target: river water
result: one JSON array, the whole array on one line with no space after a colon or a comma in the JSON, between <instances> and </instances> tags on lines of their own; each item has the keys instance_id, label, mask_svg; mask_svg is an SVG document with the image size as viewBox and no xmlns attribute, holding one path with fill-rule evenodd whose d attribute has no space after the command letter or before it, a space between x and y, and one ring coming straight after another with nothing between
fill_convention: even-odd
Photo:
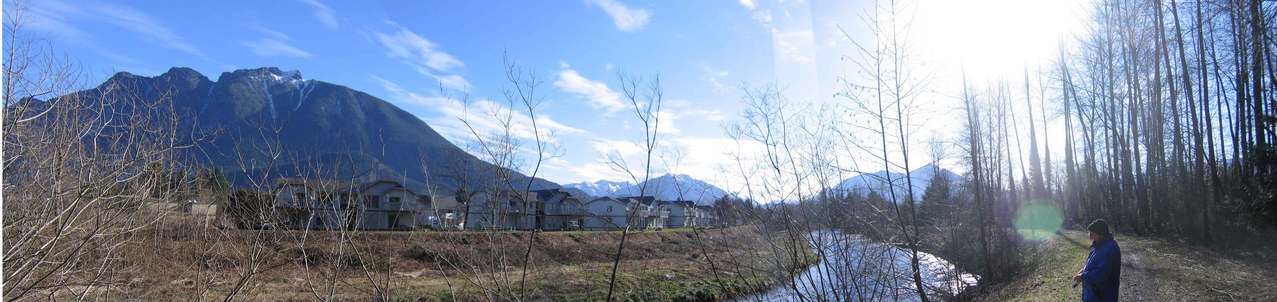
<instances>
[{"instance_id":1,"label":"river water","mask_svg":"<svg viewBox=\"0 0 1277 302\"><path fill-rule=\"evenodd\" d=\"M818 231L810 234L810 240L814 251L820 254L821 261L794 276L792 280L763 293L739 298L738 301L877 301L887 300L898 301L918 301L912 277L909 249L873 241L856 234L848 234L836 231ZM978 276L958 271L953 265L943 259L927 253L918 252L924 287L929 297L941 294L955 294L978 283Z\"/></svg>"}]
</instances>

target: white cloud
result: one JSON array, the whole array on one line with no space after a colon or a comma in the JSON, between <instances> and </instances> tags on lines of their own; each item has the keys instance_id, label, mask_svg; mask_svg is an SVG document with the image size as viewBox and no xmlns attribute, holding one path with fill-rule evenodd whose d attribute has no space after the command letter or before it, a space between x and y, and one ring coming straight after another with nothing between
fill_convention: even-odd
<instances>
[{"instance_id":1,"label":"white cloud","mask_svg":"<svg viewBox=\"0 0 1277 302\"><path fill-rule=\"evenodd\" d=\"M754 10L756 7L756 5L753 0L738 0L739 4L746 8L750 10Z\"/></svg>"},{"instance_id":2,"label":"white cloud","mask_svg":"<svg viewBox=\"0 0 1277 302\"><path fill-rule=\"evenodd\" d=\"M405 28L397 26L396 31L389 33L375 33L377 40L387 49L390 56L410 62L420 68L427 68L444 72L457 68L463 67L465 64L450 54L439 49L438 45L419 35Z\"/></svg>"},{"instance_id":3,"label":"white cloud","mask_svg":"<svg viewBox=\"0 0 1277 302\"><path fill-rule=\"evenodd\" d=\"M436 80L446 87L461 90L468 90L471 85L463 76L456 74L456 70L464 67L464 63L452 55L444 51L436 44L412 31L392 23L395 28L392 32L385 33L379 32L374 33L375 39L387 49L387 55L393 58L401 60L410 65L420 73Z\"/></svg>"},{"instance_id":4,"label":"white cloud","mask_svg":"<svg viewBox=\"0 0 1277 302\"><path fill-rule=\"evenodd\" d=\"M80 18L83 13L77 6L73 6L57 0L7 4L6 18L12 17L11 10L26 9L21 16L27 27L35 30L52 34L63 40L67 40L84 43L89 43L90 34L70 24L68 19ZM24 7L16 7L20 5Z\"/></svg>"},{"instance_id":5,"label":"white cloud","mask_svg":"<svg viewBox=\"0 0 1277 302\"><path fill-rule=\"evenodd\" d=\"M812 30L784 31L774 30L773 35L774 48L779 56L778 58L790 63L802 64L806 65L815 63L814 54L815 49L814 42L814 36Z\"/></svg>"},{"instance_id":6,"label":"white cloud","mask_svg":"<svg viewBox=\"0 0 1277 302\"><path fill-rule=\"evenodd\" d=\"M444 75L432 74L428 73L427 75L432 77L442 85L447 88L457 90L467 90L471 87L471 83L461 75L452 74L448 75Z\"/></svg>"},{"instance_id":7,"label":"white cloud","mask_svg":"<svg viewBox=\"0 0 1277 302\"><path fill-rule=\"evenodd\" d=\"M525 113L512 110L509 106L487 99L482 99L466 102L451 97L422 95L408 90L392 81L374 75L370 76L381 85L390 95L393 102L418 107L432 111L436 115L421 118L437 131L455 143L471 142L475 140L475 132L486 138L503 133L505 129L496 116L504 117L509 114L512 126L511 135L517 139L528 140L535 139L537 135L532 131L531 124L532 119ZM587 131L566 125L545 114L539 114L536 120L541 130L541 137L550 141L557 139L548 134L563 135L587 134Z\"/></svg>"},{"instance_id":8,"label":"white cloud","mask_svg":"<svg viewBox=\"0 0 1277 302\"><path fill-rule=\"evenodd\" d=\"M751 13L751 18L758 22L765 27L771 27L774 19L772 14L770 10L758 10Z\"/></svg>"},{"instance_id":9,"label":"white cloud","mask_svg":"<svg viewBox=\"0 0 1277 302\"><path fill-rule=\"evenodd\" d=\"M266 57L278 56L304 58L309 58L313 56L310 53L288 44L287 42L271 38L264 38L256 41L245 42L245 44L255 55Z\"/></svg>"},{"instance_id":10,"label":"white cloud","mask_svg":"<svg viewBox=\"0 0 1277 302\"><path fill-rule=\"evenodd\" d=\"M613 153L626 157L637 156L643 154L643 147L636 143L631 141L606 139L607 138L596 138L591 141L591 147L597 154L603 157Z\"/></svg>"},{"instance_id":11,"label":"white cloud","mask_svg":"<svg viewBox=\"0 0 1277 302\"><path fill-rule=\"evenodd\" d=\"M585 164L573 165L568 168L570 172L574 173L579 181L587 181L591 182L601 180L624 181L632 181L628 174L616 171L610 164L602 162L594 162Z\"/></svg>"},{"instance_id":12,"label":"white cloud","mask_svg":"<svg viewBox=\"0 0 1277 302\"><path fill-rule=\"evenodd\" d=\"M554 83L555 86L564 91L586 99L590 106L597 109L603 109L609 115L618 111L626 107L619 93L609 88L605 83L588 79L580 75L577 71L570 69L564 69L559 73L559 77Z\"/></svg>"},{"instance_id":13,"label":"white cloud","mask_svg":"<svg viewBox=\"0 0 1277 302\"><path fill-rule=\"evenodd\" d=\"M334 10L330 7L316 0L298 0L301 2L311 7L315 18L331 30L337 30L339 26Z\"/></svg>"},{"instance_id":14,"label":"white cloud","mask_svg":"<svg viewBox=\"0 0 1277 302\"><path fill-rule=\"evenodd\" d=\"M125 29L142 35L153 40L157 44L180 51L208 60L208 56L183 38L151 16L128 7L105 4L101 4L93 14L103 17L104 21Z\"/></svg>"},{"instance_id":15,"label":"white cloud","mask_svg":"<svg viewBox=\"0 0 1277 302\"><path fill-rule=\"evenodd\" d=\"M69 4L56 0L24 2L27 9L24 15L32 29L54 34L64 39L93 46L92 35L71 24L79 22L94 21L109 24L136 33L158 45L183 52L207 60L212 60L199 49L153 17L126 6L101 3L87 5L83 3Z\"/></svg>"},{"instance_id":16,"label":"white cloud","mask_svg":"<svg viewBox=\"0 0 1277 302\"><path fill-rule=\"evenodd\" d=\"M727 88L721 81L730 74L726 71L716 69L708 65L702 65L702 71L704 80L710 83L716 93L722 93L726 92Z\"/></svg>"},{"instance_id":17,"label":"white cloud","mask_svg":"<svg viewBox=\"0 0 1277 302\"><path fill-rule=\"evenodd\" d=\"M668 110L663 110L657 113L657 132L662 135L678 135L682 131L675 126L675 122L679 119L683 117L682 115Z\"/></svg>"},{"instance_id":18,"label":"white cloud","mask_svg":"<svg viewBox=\"0 0 1277 302\"><path fill-rule=\"evenodd\" d=\"M627 6L615 0L592 0L591 2L604 10L613 20L618 29L627 32L634 32L642 29L648 23L651 13L645 9L635 9Z\"/></svg>"}]
</instances>

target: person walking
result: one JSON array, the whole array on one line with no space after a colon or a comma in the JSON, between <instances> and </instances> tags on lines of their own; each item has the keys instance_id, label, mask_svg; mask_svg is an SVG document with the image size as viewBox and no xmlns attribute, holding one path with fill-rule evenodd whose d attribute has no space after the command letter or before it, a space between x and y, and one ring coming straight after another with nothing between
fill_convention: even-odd
<instances>
[{"instance_id":1,"label":"person walking","mask_svg":"<svg viewBox=\"0 0 1277 302\"><path fill-rule=\"evenodd\" d=\"M1121 249L1113 237L1105 220L1098 219L1088 225L1089 237L1092 242L1090 253L1085 265L1073 278L1074 285L1083 284L1082 295L1082 301L1118 301L1119 293L1121 269Z\"/></svg>"}]
</instances>

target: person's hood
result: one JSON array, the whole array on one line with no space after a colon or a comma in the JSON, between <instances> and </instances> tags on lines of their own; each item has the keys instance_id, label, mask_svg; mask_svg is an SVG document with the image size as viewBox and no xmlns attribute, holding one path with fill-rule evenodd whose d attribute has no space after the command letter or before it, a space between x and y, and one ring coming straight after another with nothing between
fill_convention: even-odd
<instances>
[{"instance_id":1,"label":"person's hood","mask_svg":"<svg viewBox=\"0 0 1277 302\"><path fill-rule=\"evenodd\" d=\"M1114 238L1111 236L1104 236L1099 239L1092 242L1091 247L1094 248L1106 245L1110 243L1111 242L1115 242Z\"/></svg>"}]
</instances>

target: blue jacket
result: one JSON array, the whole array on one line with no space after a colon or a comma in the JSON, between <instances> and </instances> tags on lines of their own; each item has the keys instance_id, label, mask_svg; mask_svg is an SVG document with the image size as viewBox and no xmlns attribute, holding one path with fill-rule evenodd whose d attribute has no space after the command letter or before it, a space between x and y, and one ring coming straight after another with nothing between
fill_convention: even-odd
<instances>
[{"instance_id":1,"label":"blue jacket","mask_svg":"<svg viewBox=\"0 0 1277 302\"><path fill-rule=\"evenodd\" d=\"M1093 242L1090 254L1082 274L1082 282L1083 288L1082 301L1118 301L1120 283L1121 263L1121 251L1116 241L1110 237L1101 239Z\"/></svg>"}]
</instances>

